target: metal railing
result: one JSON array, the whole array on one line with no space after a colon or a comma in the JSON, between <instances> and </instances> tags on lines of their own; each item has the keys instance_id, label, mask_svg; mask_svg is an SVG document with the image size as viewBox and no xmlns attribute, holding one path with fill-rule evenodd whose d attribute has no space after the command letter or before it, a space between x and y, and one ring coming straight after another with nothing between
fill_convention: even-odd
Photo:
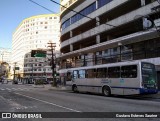
<instances>
[{"instance_id":1,"label":"metal railing","mask_svg":"<svg viewBox=\"0 0 160 121\"><path fill-rule=\"evenodd\" d=\"M96 55L92 58L88 58L84 60L84 59L73 60L72 62L64 62L60 65L60 69L73 68L85 66L89 66L105 64L120 62L127 61L136 60L152 58L160 57L160 48L155 48L157 49L148 50L134 51L126 53L116 54L107 56L101 55L96 56Z\"/></svg>"}]
</instances>

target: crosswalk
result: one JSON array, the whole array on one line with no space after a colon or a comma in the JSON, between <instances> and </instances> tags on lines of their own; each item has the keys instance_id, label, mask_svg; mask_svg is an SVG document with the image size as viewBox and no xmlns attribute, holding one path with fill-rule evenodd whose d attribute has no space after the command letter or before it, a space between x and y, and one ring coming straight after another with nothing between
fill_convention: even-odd
<instances>
[{"instance_id":1,"label":"crosswalk","mask_svg":"<svg viewBox=\"0 0 160 121\"><path fill-rule=\"evenodd\" d=\"M32 89L29 88L0 88L0 91L28 91Z\"/></svg>"}]
</instances>

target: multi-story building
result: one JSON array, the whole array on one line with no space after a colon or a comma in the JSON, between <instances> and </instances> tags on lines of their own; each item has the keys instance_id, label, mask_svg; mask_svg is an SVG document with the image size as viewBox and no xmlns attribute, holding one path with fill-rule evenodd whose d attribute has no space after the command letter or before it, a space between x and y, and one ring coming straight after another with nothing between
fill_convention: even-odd
<instances>
[{"instance_id":1,"label":"multi-story building","mask_svg":"<svg viewBox=\"0 0 160 121\"><path fill-rule=\"evenodd\" d=\"M159 3L155 0L77 0L71 5L67 7L70 9L61 9L61 40L60 38L61 46L61 53L62 51L60 66L60 72L68 68L75 68L83 66L91 66L110 63L114 63L124 61L137 60L141 60L151 62L155 64L157 69L158 75L159 80L160 78L160 35L159 31L160 23L160 17L159 19L160 12L158 7ZM63 5L68 5L69 3L65 2L65 4L62 2ZM65 76L65 74L61 74L61 76Z\"/></svg>"},{"instance_id":2,"label":"multi-story building","mask_svg":"<svg viewBox=\"0 0 160 121\"><path fill-rule=\"evenodd\" d=\"M44 49L49 49L47 43L52 43L50 42L56 43L56 47L55 50L59 50L59 38L60 32L59 25L60 27L59 18L59 14L45 14L43 15L39 15L28 18L23 20L17 28L13 34L12 47L12 68L14 68L14 66L19 67L17 71L18 71L19 75L22 77L24 73L24 65L25 55L31 52L31 50ZM14 73L13 71L12 73Z\"/></svg>"},{"instance_id":3,"label":"multi-story building","mask_svg":"<svg viewBox=\"0 0 160 121\"><path fill-rule=\"evenodd\" d=\"M31 57L31 53L29 53L25 54L24 63L24 80L27 82L34 82L35 80L39 80L39 79L49 82L47 81L52 81L53 79L52 71L51 66L52 66L51 61L52 56L51 51L45 50L44 49L42 50L46 52L46 57ZM54 52L55 57L54 56L54 60L56 56L60 55L59 54L59 51L55 51L57 52ZM55 67L55 72L58 72L58 67ZM17 76L17 73L16 74Z\"/></svg>"},{"instance_id":4,"label":"multi-story building","mask_svg":"<svg viewBox=\"0 0 160 121\"><path fill-rule=\"evenodd\" d=\"M11 60L11 49L0 48L0 55L1 59L0 57L0 62L5 62L9 64L10 64Z\"/></svg>"}]
</instances>

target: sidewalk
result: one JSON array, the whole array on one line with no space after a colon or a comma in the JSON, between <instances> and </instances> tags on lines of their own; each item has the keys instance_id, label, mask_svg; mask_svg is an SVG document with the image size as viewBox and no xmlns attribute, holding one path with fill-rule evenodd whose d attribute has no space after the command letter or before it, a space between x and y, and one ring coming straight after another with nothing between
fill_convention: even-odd
<instances>
[{"instance_id":1,"label":"sidewalk","mask_svg":"<svg viewBox=\"0 0 160 121\"><path fill-rule=\"evenodd\" d=\"M54 87L49 84L45 85L44 84L44 88L48 90L56 90L61 91L59 90L63 91L66 91L67 90L65 86L60 86Z\"/></svg>"}]
</instances>

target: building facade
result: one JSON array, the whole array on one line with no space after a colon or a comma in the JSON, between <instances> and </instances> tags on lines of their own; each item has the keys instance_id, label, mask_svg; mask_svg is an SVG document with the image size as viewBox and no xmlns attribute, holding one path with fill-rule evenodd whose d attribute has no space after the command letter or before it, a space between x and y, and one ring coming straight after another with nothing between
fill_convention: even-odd
<instances>
[{"instance_id":1,"label":"building facade","mask_svg":"<svg viewBox=\"0 0 160 121\"><path fill-rule=\"evenodd\" d=\"M5 62L9 64L11 63L11 49L0 48L0 55L1 59L0 57L0 62Z\"/></svg>"},{"instance_id":2,"label":"building facade","mask_svg":"<svg viewBox=\"0 0 160 121\"><path fill-rule=\"evenodd\" d=\"M39 15L28 18L23 20L17 28L13 34L12 47L12 70L15 66L20 68L17 71L18 74L19 72L20 77L23 77L24 71L24 64L26 54L30 53L32 51L30 50L45 49L49 49L48 47L48 43L52 43L50 42L56 43L56 47L55 50L59 50L60 46L59 45L59 38L60 32L59 25L60 27L59 18L59 14L45 14L43 15ZM12 71L12 75L14 72Z\"/></svg>"},{"instance_id":3,"label":"building facade","mask_svg":"<svg viewBox=\"0 0 160 121\"><path fill-rule=\"evenodd\" d=\"M60 20L61 22L61 40L60 38L61 46L61 50L62 54L60 58L61 59L60 66L60 72L68 68L75 68L85 66L91 66L124 61L139 60L150 62L155 64L157 69L158 75L159 80L160 78L160 35L159 30L160 24L160 20L159 16L160 12L158 7L159 3L155 0L78 0L66 9L61 12ZM65 73L60 75L65 76ZM69 11L73 9L75 11Z\"/></svg>"},{"instance_id":4,"label":"building facade","mask_svg":"<svg viewBox=\"0 0 160 121\"><path fill-rule=\"evenodd\" d=\"M60 0L60 2L62 6L60 6L61 13L67 9L65 8L68 8L69 7L77 1L79 0ZM64 6L64 7L63 8L63 6Z\"/></svg>"},{"instance_id":5,"label":"building facade","mask_svg":"<svg viewBox=\"0 0 160 121\"><path fill-rule=\"evenodd\" d=\"M52 67L51 60L52 56L51 51L45 50L44 49L42 50L46 52L46 57L31 57L31 53L29 53L25 54L24 63L24 78L23 78L26 82L27 83L32 83L36 80L43 80L47 82L49 82L53 80L52 70L51 67ZM54 59L59 55L59 51L55 51L54 54ZM55 72L59 71L58 70L58 67L55 67ZM17 75L17 71L15 74Z\"/></svg>"}]
</instances>

